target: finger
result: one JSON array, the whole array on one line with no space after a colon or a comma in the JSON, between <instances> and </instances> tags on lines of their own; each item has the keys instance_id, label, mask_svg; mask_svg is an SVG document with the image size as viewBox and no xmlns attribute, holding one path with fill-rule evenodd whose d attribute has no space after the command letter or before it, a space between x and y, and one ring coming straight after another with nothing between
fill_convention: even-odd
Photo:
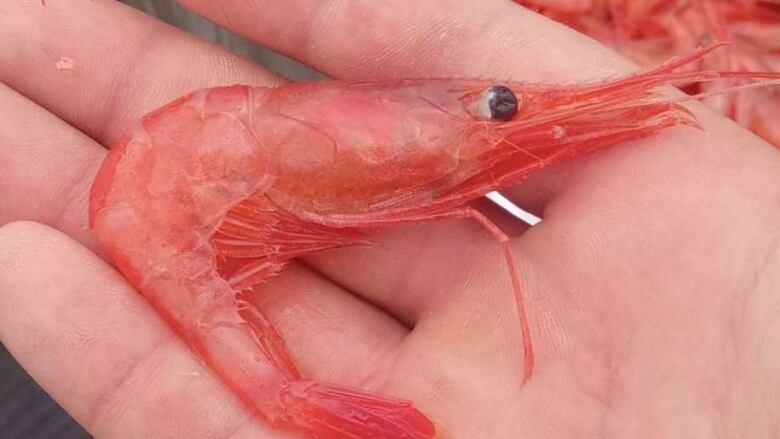
<instances>
[{"instance_id":1,"label":"finger","mask_svg":"<svg viewBox=\"0 0 780 439\"><path fill-rule=\"evenodd\" d=\"M208 18L333 76L349 78L402 77L457 77L466 76L553 81L583 81L630 70L632 65L594 42L508 1L498 0L433 0L429 1L401 0L389 4L366 0L342 0L326 2L314 0L177 0Z\"/></svg>"},{"instance_id":2,"label":"finger","mask_svg":"<svg viewBox=\"0 0 780 439\"><path fill-rule=\"evenodd\" d=\"M248 415L190 355L152 311L105 263L63 235L33 223L13 223L0 229L0 340L39 384L43 387L83 425L96 436L111 437L203 437L209 435L224 436L248 423Z\"/></svg>"},{"instance_id":3,"label":"finger","mask_svg":"<svg viewBox=\"0 0 780 439\"><path fill-rule=\"evenodd\" d=\"M115 1L72 0L47 2L44 7L40 2L5 2L0 8L0 40L5 42L0 55L0 80L103 144L112 142L130 121L166 102L198 88L238 83L261 84L277 83L280 79L251 63Z\"/></svg>"},{"instance_id":4,"label":"finger","mask_svg":"<svg viewBox=\"0 0 780 439\"><path fill-rule=\"evenodd\" d=\"M0 339L33 377L83 425L98 437L227 437L236 429L264 430L254 424L240 405L191 354L139 295L133 291L101 260L68 238L46 227L32 223L13 223L0 228ZM357 301L345 307L342 298L355 299L314 277L293 269L270 285L265 301L259 301L287 341L309 376L319 379L341 378L336 382L389 389L390 374L371 375L389 368L396 356L394 342L401 338L403 330L392 322L381 328L372 308ZM378 331L370 335L355 323L354 313L373 322ZM276 300L283 293L305 300ZM287 305L293 305L292 309L274 311Z\"/></svg>"},{"instance_id":5,"label":"finger","mask_svg":"<svg viewBox=\"0 0 780 439\"><path fill-rule=\"evenodd\" d=\"M0 134L0 225L17 220L30 220L40 222L59 229L93 250L99 248L87 226L88 196L92 181L105 155L105 150L94 141L6 86L0 83L0 118L3 122Z\"/></svg>"}]
</instances>

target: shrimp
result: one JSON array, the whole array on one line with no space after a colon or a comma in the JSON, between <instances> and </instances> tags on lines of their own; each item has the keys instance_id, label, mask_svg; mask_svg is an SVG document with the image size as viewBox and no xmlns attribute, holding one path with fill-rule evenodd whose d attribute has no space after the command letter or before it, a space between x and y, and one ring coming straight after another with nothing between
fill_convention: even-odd
<instances>
[{"instance_id":1,"label":"shrimp","mask_svg":"<svg viewBox=\"0 0 780 439\"><path fill-rule=\"evenodd\" d=\"M664 94L661 85L729 77L778 78L778 74L703 71L675 73L677 69L698 61L718 46L704 48L636 76L585 85L559 86L471 79L430 79L369 82L329 81L289 84L274 88L237 85L196 91L146 115L117 142L99 171L90 195L90 223L108 257L190 347L259 418L279 428L296 430L318 438L434 438L437 426L410 402L305 379L279 333L247 298L294 258L317 251L367 243L366 229L405 223L461 218L475 219L501 243L512 282L524 352L522 381L530 379L534 366L534 354L520 281L506 234L467 203L492 191L516 184L543 167L624 141L646 137L672 127L697 124L691 112Z\"/></svg>"}]
</instances>

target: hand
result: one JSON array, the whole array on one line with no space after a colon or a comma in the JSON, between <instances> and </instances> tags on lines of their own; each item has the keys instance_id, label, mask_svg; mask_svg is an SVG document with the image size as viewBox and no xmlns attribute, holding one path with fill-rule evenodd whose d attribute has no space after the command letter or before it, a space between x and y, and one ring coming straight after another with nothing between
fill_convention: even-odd
<instances>
[{"instance_id":1,"label":"hand","mask_svg":"<svg viewBox=\"0 0 780 439\"><path fill-rule=\"evenodd\" d=\"M536 373L527 385L520 387L521 349L509 280L498 245L478 226L465 220L375 231L383 246L322 252L288 268L256 301L282 333L305 374L316 379L361 387L413 400L439 424L447 438L773 437L780 427L780 153L740 128L696 105L704 131L683 128L544 171L506 195L545 217L542 224L526 232L497 217L511 231L526 294L537 356ZM277 85L281 80L258 67L115 2L86 0L6 2L0 7L0 118L0 311L0 340L43 387L96 437L290 437L259 424L193 356L143 300L104 260L87 226L87 191L108 147L134 118L195 88L234 83ZM257 0L182 0L208 17L333 76L345 78L477 76L551 82L579 82L629 72L633 66L600 46L504 0L401 1L385 6L376 1ZM76 61L71 71L54 68L61 56Z\"/></svg>"}]
</instances>

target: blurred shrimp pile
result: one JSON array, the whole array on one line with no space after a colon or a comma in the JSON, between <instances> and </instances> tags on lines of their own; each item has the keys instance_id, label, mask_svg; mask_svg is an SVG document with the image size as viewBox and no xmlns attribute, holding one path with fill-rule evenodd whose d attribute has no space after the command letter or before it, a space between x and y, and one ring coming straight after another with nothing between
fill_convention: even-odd
<instances>
[{"instance_id":1,"label":"blurred shrimp pile","mask_svg":"<svg viewBox=\"0 0 780 439\"><path fill-rule=\"evenodd\" d=\"M728 47L701 61L699 65L689 66L691 70L702 69L744 71L780 71L780 0L515 0L519 3L590 36L614 48L644 66L656 65L671 56L689 52L700 45L721 41L733 42ZM728 93L704 97L703 101L780 148L780 87L747 88ZM710 83L694 84L682 88L690 94L706 94L711 91L739 87L741 79L725 79Z\"/></svg>"}]
</instances>

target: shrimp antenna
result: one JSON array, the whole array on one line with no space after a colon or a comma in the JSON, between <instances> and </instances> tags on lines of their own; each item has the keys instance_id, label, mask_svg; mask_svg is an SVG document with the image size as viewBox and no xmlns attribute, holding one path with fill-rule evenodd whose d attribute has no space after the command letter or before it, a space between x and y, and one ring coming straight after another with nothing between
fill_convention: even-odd
<instances>
[{"instance_id":1,"label":"shrimp antenna","mask_svg":"<svg viewBox=\"0 0 780 439\"><path fill-rule=\"evenodd\" d=\"M684 96L670 100L665 100L665 102L676 103L682 103L691 101L704 99L710 97L742 91L748 89L767 87L776 86L780 86L780 78L762 82L745 84L724 88L724 89Z\"/></svg>"},{"instance_id":2,"label":"shrimp antenna","mask_svg":"<svg viewBox=\"0 0 780 439\"><path fill-rule=\"evenodd\" d=\"M658 104L662 103L677 104L700 100L708 98L755 88L759 88L776 86L780 86L780 74L777 74L777 78L775 79L747 84L743 84L724 88L724 89L682 96L674 98L658 97L651 99L643 100L642 105ZM707 82L725 78L723 77L720 78L709 78L697 82ZM629 105L624 108L629 108Z\"/></svg>"},{"instance_id":3,"label":"shrimp antenna","mask_svg":"<svg viewBox=\"0 0 780 439\"><path fill-rule=\"evenodd\" d=\"M667 73L689 64L698 59L700 59L718 49L733 44L729 41L722 41L707 46L703 46L690 53L673 58L652 69L636 73L615 81L606 83L600 86L583 84L586 89L583 95L588 95L592 93L599 94L615 90L623 90L632 85L645 85L649 78L658 78Z\"/></svg>"}]
</instances>

